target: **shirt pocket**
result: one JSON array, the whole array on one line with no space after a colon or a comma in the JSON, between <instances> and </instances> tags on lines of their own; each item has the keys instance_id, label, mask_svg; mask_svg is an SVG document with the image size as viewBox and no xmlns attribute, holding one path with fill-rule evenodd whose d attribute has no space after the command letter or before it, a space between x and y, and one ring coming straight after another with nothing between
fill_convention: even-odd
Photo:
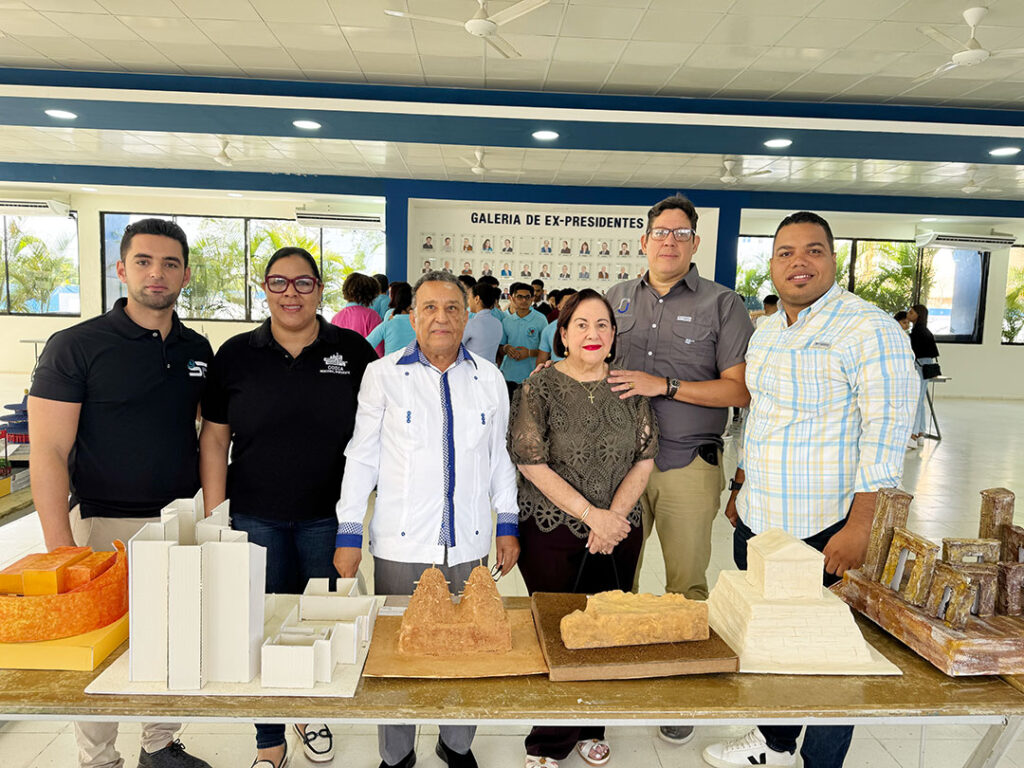
<instances>
[{"instance_id":1,"label":"shirt pocket","mask_svg":"<svg viewBox=\"0 0 1024 768\"><path fill-rule=\"evenodd\" d=\"M716 339L717 335L712 327L698 322L677 320L672 323L670 334L662 334L661 339L666 348L659 350L659 357L663 360L678 361L678 375L685 380L698 381L717 377Z\"/></svg>"},{"instance_id":2,"label":"shirt pocket","mask_svg":"<svg viewBox=\"0 0 1024 768\"><path fill-rule=\"evenodd\" d=\"M623 365L630 365L631 356L638 352L630 347L637 342L636 323L636 318L634 314L629 314L615 314L616 328L616 336L615 340L616 350L616 359Z\"/></svg>"},{"instance_id":3,"label":"shirt pocket","mask_svg":"<svg viewBox=\"0 0 1024 768\"><path fill-rule=\"evenodd\" d=\"M803 348L786 350L778 355L774 381L767 383L775 389L777 403L790 412L795 419L807 418L819 414L826 408L833 393L830 383L832 362L830 350Z\"/></svg>"}]
</instances>

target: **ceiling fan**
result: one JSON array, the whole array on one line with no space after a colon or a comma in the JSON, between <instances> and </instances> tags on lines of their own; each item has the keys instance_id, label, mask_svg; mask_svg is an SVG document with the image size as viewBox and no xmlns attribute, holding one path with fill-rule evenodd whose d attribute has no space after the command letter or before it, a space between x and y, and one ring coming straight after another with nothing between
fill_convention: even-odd
<instances>
[{"instance_id":1,"label":"ceiling fan","mask_svg":"<svg viewBox=\"0 0 1024 768\"><path fill-rule=\"evenodd\" d=\"M468 33L480 38L506 58L518 58L522 56L509 41L497 34L498 28L547 4L551 0L523 0L505 9L492 14L487 12L487 0L476 0L479 7L474 16L465 22L450 18L422 15L387 9L383 12L387 15L419 21L424 21L464 28Z\"/></svg>"},{"instance_id":2,"label":"ceiling fan","mask_svg":"<svg viewBox=\"0 0 1024 768\"><path fill-rule=\"evenodd\" d=\"M970 36L966 43L961 43L949 35L929 25L918 27L918 31L927 36L952 52L951 59L931 72L922 74L912 82L916 84L928 81L958 67L968 67L977 65L994 58L1024 58L1024 48L1008 49L993 51L983 48L976 38L976 30L989 11L987 7L973 7L963 11L963 18L970 28Z\"/></svg>"},{"instance_id":3,"label":"ceiling fan","mask_svg":"<svg viewBox=\"0 0 1024 768\"><path fill-rule=\"evenodd\" d=\"M236 155L232 154L233 147L227 139L221 139L221 144L220 151L212 157L214 161L226 167L232 167Z\"/></svg>"},{"instance_id":4,"label":"ceiling fan","mask_svg":"<svg viewBox=\"0 0 1024 768\"><path fill-rule=\"evenodd\" d=\"M964 193L970 195L980 192L997 193L1002 193L1001 189L986 187L983 182L979 183L976 179L976 173L972 170L968 182L960 189Z\"/></svg>"},{"instance_id":5,"label":"ceiling fan","mask_svg":"<svg viewBox=\"0 0 1024 768\"><path fill-rule=\"evenodd\" d=\"M735 174L733 170L737 162L736 158L727 158L723 159L723 174L720 178L721 182L727 184L734 184L745 178L771 174L771 170L767 169L763 169L747 173Z\"/></svg>"},{"instance_id":6,"label":"ceiling fan","mask_svg":"<svg viewBox=\"0 0 1024 768\"><path fill-rule=\"evenodd\" d=\"M483 148L477 148L474 153L475 155L475 163L471 163L467 158L463 158L471 167L470 169L473 174L480 176L487 174L510 175L516 176L520 174L515 171L498 169L494 169L486 166L484 161L485 155Z\"/></svg>"}]
</instances>

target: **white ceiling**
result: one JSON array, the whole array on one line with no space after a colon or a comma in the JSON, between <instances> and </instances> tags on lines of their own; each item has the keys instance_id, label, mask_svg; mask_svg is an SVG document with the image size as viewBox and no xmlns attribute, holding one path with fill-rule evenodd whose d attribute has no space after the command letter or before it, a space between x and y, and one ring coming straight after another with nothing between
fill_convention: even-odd
<instances>
[{"instance_id":1,"label":"white ceiling","mask_svg":"<svg viewBox=\"0 0 1024 768\"><path fill-rule=\"evenodd\" d=\"M950 53L915 28L931 24L962 41L968 37L961 13L972 0L558 0L501 28L524 57L508 61L459 28L385 16L385 7L465 20L476 10L474 0L0 0L0 66L227 76L298 80L653 95L944 104L1019 107L1024 101L1024 59L993 60L957 71L915 88L911 80L947 61ZM991 9L977 35L989 49L1024 47L1024 3L1019 0L979 0ZM513 3L496 0L488 4L492 13Z\"/></svg>"}]
</instances>

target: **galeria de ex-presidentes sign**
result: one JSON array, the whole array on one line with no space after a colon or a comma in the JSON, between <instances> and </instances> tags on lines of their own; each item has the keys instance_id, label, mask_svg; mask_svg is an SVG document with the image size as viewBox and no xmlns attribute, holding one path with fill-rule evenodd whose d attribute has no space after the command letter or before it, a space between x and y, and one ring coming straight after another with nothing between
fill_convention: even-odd
<instances>
[{"instance_id":1,"label":"galeria de ex-presidentes sign","mask_svg":"<svg viewBox=\"0 0 1024 768\"><path fill-rule=\"evenodd\" d=\"M475 224L517 226L560 227L603 228L618 229L645 229L646 221L643 217L572 214L563 215L548 213L488 212L475 212L470 213L470 223Z\"/></svg>"}]
</instances>

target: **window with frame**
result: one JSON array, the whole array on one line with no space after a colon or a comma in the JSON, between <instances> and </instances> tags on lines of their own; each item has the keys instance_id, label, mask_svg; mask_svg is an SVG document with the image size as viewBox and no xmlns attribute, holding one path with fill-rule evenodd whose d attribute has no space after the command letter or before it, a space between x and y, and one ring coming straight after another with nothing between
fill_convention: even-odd
<instances>
[{"instance_id":1,"label":"window with frame","mask_svg":"<svg viewBox=\"0 0 1024 768\"><path fill-rule=\"evenodd\" d=\"M344 305L340 286L351 271L384 272L386 257L384 232L375 230L349 230L304 227L291 220L122 213L102 213L104 276L104 305L109 309L124 293L124 287L116 275L116 265L120 257L120 242L127 225L144 218L163 218L179 223L189 241L191 278L178 300L177 311L183 319L260 321L268 316L262 282L264 268L271 255L281 247L296 246L305 249L317 260L325 286L321 312L328 317Z\"/></svg>"},{"instance_id":2,"label":"window with frame","mask_svg":"<svg viewBox=\"0 0 1024 768\"><path fill-rule=\"evenodd\" d=\"M1009 264L1005 292L1004 310L1001 333L1001 340L1003 344L1024 344L1024 247L1017 246L1010 249L1009 258Z\"/></svg>"},{"instance_id":3,"label":"window with frame","mask_svg":"<svg viewBox=\"0 0 1024 768\"><path fill-rule=\"evenodd\" d=\"M24 216L0 215L0 225L3 229L2 248L2 293L0 297L0 312L7 314L32 315L80 315L80 283L77 221L75 217L47 216Z\"/></svg>"}]
</instances>

